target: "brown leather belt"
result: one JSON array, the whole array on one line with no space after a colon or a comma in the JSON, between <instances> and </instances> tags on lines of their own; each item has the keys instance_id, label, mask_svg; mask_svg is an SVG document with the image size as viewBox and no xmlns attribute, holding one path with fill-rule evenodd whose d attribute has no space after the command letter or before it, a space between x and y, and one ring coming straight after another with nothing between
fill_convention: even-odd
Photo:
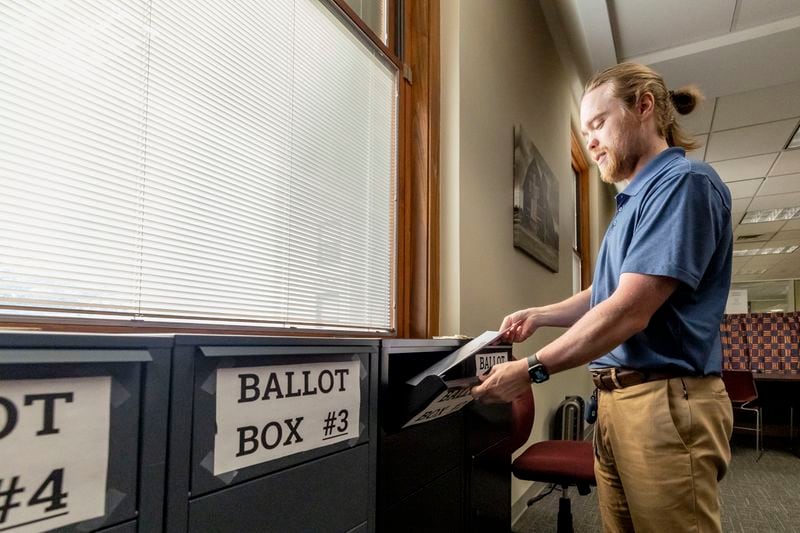
<instances>
[{"instance_id":1,"label":"brown leather belt","mask_svg":"<svg viewBox=\"0 0 800 533\"><path fill-rule=\"evenodd\" d=\"M687 377L691 375L687 372L676 371L672 372L658 371L640 371L631 369L619 368L610 368L605 370L592 371L592 379L595 386L600 390L608 391L627 387L647 382L682 377Z\"/></svg>"}]
</instances>

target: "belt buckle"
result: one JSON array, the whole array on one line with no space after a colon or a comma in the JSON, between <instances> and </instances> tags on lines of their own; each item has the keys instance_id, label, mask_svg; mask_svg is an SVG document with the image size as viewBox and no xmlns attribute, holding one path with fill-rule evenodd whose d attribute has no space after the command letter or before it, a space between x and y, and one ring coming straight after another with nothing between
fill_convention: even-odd
<instances>
[{"instance_id":1,"label":"belt buckle","mask_svg":"<svg viewBox=\"0 0 800 533\"><path fill-rule=\"evenodd\" d=\"M620 389L624 387L619 380L617 373L619 369L616 367L610 367L612 368L602 370L593 373L593 381L595 382L595 386L599 389L609 391L616 389Z\"/></svg>"},{"instance_id":2,"label":"belt buckle","mask_svg":"<svg viewBox=\"0 0 800 533\"><path fill-rule=\"evenodd\" d=\"M614 385L617 389L620 389L625 388L624 387L619 380L618 376L617 375L618 369L617 367L613 367L610 372L611 380Z\"/></svg>"}]
</instances>

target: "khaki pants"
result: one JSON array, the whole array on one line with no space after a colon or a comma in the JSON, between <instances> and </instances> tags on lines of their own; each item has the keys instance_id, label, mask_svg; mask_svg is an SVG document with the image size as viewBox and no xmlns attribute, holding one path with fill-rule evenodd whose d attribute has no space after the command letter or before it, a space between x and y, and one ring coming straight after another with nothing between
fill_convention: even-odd
<instances>
[{"instance_id":1,"label":"khaki pants","mask_svg":"<svg viewBox=\"0 0 800 533\"><path fill-rule=\"evenodd\" d=\"M677 378L650 382L612 391L599 391L598 422L595 431L595 468L601 517L604 532L668 532L673 533L696 532L721 532L718 482L725 475L730 459L729 441L732 429L732 408L723 383L719 376Z\"/></svg>"}]
</instances>

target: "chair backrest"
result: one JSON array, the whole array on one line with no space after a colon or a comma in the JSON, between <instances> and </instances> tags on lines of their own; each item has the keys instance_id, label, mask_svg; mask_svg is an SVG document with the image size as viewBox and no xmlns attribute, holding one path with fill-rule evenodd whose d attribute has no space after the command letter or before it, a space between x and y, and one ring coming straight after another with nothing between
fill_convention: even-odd
<instances>
[{"instance_id":1,"label":"chair backrest","mask_svg":"<svg viewBox=\"0 0 800 533\"><path fill-rule=\"evenodd\" d=\"M533 425L535 413L535 405L532 387L529 387L527 392L517 397L511 402L512 422L512 426L511 437L509 446L512 453L526 443L530 436Z\"/></svg>"},{"instance_id":2,"label":"chair backrest","mask_svg":"<svg viewBox=\"0 0 800 533\"><path fill-rule=\"evenodd\" d=\"M732 402L739 403L751 401L757 399L758 395L754 378L751 371L747 370L722 370L722 378L730 398Z\"/></svg>"}]
</instances>

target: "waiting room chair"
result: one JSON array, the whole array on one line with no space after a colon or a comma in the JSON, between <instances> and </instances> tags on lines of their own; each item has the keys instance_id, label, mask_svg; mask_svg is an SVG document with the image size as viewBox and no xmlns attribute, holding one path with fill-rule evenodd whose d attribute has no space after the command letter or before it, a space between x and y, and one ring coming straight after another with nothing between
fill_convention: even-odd
<instances>
[{"instance_id":1,"label":"waiting room chair","mask_svg":"<svg viewBox=\"0 0 800 533\"><path fill-rule=\"evenodd\" d=\"M589 495L590 486L596 486L594 471L594 454L591 442L566 440L548 440L531 444L512 464L512 472L518 479L548 483L561 487L557 525L557 533L569 533L573 532L571 506L568 491L569 486L576 486L580 495ZM512 446L515 451L529 439L534 420L535 408L533 392L530 390L512 402ZM539 497L528 500L528 507L537 501Z\"/></svg>"},{"instance_id":2,"label":"waiting room chair","mask_svg":"<svg viewBox=\"0 0 800 533\"><path fill-rule=\"evenodd\" d=\"M751 412L755 414L755 426L740 426L734 425L732 428L755 432L756 436L756 452L758 453L757 462L763 454L763 439L762 416L761 406L757 404L758 396L755 380L750 370L729 370L723 369L722 374L722 378L734 410L745 411Z\"/></svg>"}]
</instances>

